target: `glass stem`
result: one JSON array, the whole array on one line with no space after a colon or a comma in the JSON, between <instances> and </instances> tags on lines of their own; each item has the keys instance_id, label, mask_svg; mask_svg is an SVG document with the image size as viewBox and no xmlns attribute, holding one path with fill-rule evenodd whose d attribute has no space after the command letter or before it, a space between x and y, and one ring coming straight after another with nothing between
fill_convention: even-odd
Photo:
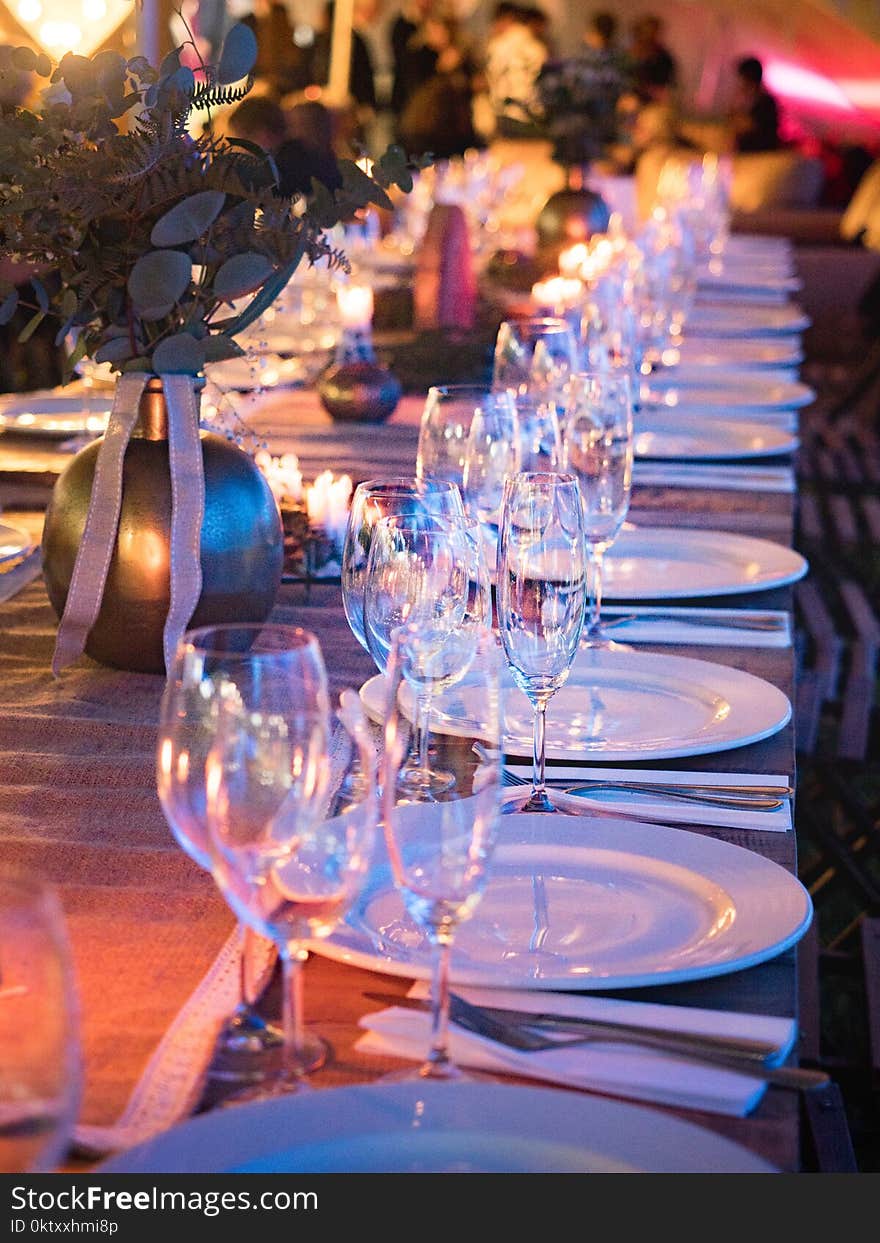
<instances>
[{"instance_id":1,"label":"glass stem","mask_svg":"<svg viewBox=\"0 0 880 1243\"><path fill-rule=\"evenodd\" d=\"M421 693L418 698L418 708L417 712L418 724L419 767L421 772L426 775L429 771L430 711L431 698L429 694Z\"/></svg>"},{"instance_id":2,"label":"glass stem","mask_svg":"<svg viewBox=\"0 0 880 1243\"><path fill-rule=\"evenodd\" d=\"M432 975L431 1002L431 1042L428 1063L431 1073L444 1072L451 1064L448 1048L448 1036L450 993L450 961L452 940L448 934L436 934L434 938L434 959Z\"/></svg>"},{"instance_id":3,"label":"glass stem","mask_svg":"<svg viewBox=\"0 0 880 1243\"><path fill-rule=\"evenodd\" d=\"M546 726L546 701L542 700L535 705L534 720L533 749L533 768L532 797L545 794L545 771L546 767L545 750Z\"/></svg>"},{"instance_id":4,"label":"glass stem","mask_svg":"<svg viewBox=\"0 0 880 1243\"><path fill-rule=\"evenodd\" d=\"M252 931L244 923L238 923L239 952L239 998L236 1008L236 1014L242 1015L248 1012L251 1008L249 969L252 945Z\"/></svg>"},{"instance_id":5,"label":"glass stem","mask_svg":"<svg viewBox=\"0 0 880 1243\"><path fill-rule=\"evenodd\" d=\"M282 960L283 976L283 1056L286 1071L290 1078L300 1078L305 1053L303 1014L303 991L302 966L308 956L306 951L294 942L280 947L279 952Z\"/></svg>"},{"instance_id":6,"label":"glass stem","mask_svg":"<svg viewBox=\"0 0 880 1243\"><path fill-rule=\"evenodd\" d=\"M602 599L602 583L604 551L593 546L590 551L591 577L591 584L590 615L588 631L592 636L600 633L600 622Z\"/></svg>"}]
</instances>

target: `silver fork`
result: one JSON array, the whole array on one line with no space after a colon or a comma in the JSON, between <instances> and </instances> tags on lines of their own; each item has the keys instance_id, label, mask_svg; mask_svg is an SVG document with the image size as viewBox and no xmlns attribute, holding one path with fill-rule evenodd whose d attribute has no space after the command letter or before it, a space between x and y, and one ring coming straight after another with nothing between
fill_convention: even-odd
<instances>
[{"instance_id":1,"label":"silver fork","mask_svg":"<svg viewBox=\"0 0 880 1243\"><path fill-rule=\"evenodd\" d=\"M709 805L734 810L769 811L781 808L789 791L787 787L743 787L741 792L727 794L727 789L740 791L738 787L695 786L684 787L637 781L606 781L599 779L586 779L566 785L562 790L566 793L576 795L605 790L652 794L703 805ZM505 766L502 777L503 785L519 787L531 785L530 778L517 775ZM552 774L548 774L548 780L552 782Z\"/></svg>"}]
</instances>

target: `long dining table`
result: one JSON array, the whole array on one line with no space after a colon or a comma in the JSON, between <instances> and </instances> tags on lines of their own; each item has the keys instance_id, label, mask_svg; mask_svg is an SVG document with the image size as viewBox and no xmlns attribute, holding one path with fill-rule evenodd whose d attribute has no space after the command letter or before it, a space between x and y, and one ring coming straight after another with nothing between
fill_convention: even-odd
<instances>
[{"instance_id":1,"label":"long dining table","mask_svg":"<svg viewBox=\"0 0 880 1243\"><path fill-rule=\"evenodd\" d=\"M112 670L85 658L56 679L49 668L57 623L39 576L0 607L0 859L26 864L58 887L67 917L80 1000L84 1074L83 1123L111 1127L119 1118L161 1039L209 969L234 927L233 917L210 877L184 854L169 831L155 791L155 739L163 677ZM389 421L381 425L333 423L311 390L266 393L245 408L246 420L275 453L295 451L306 479L327 468L359 479L413 471L422 395L406 395ZM401 1062L356 1050L359 1017L374 1007L364 995L374 989L403 994L407 981L350 966L315 953L306 964L306 1016L330 1041L334 1055L312 1079L316 1089L371 1082ZM733 531L791 545L795 496L786 492L635 486L630 515L635 524ZM653 1001L797 1018L798 1002L796 950L792 948L757 966L708 979L636 990ZM360 685L376 671L346 624L338 581L284 582L272 619L304 626L319 636L334 694ZM743 1118L683 1109L665 1110L735 1140L785 1172L802 1168L798 1093L770 1086L754 1111ZM54 448L8 436L0 438L0 500L5 518L39 536L47 490L60 466ZM643 645L643 649L716 661L764 678L795 701L794 648ZM794 726L792 722L764 741L699 758L700 769L795 776ZM759 853L796 874L796 833L695 826L691 828ZM714 602L792 611L792 588L784 587ZM96 1160L73 1154L66 1169L91 1169ZM668 760L666 768L694 767L693 760Z\"/></svg>"}]
</instances>

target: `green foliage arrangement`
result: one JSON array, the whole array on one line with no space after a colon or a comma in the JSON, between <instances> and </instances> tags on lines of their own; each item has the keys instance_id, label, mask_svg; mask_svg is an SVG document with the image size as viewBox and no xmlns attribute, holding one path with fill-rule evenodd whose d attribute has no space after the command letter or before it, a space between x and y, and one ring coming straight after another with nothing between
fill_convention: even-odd
<instances>
[{"instance_id":1,"label":"green foliage arrangement","mask_svg":"<svg viewBox=\"0 0 880 1243\"><path fill-rule=\"evenodd\" d=\"M258 45L250 28L240 23L230 28L216 65L184 63L188 39L155 68L145 59L104 51L88 58L68 52L54 67L48 57L21 46L11 55L14 67L49 80L35 108L18 107L0 115L0 256L35 271L25 295L9 283L0 286L0 323L8 323L20 305L32 305L33 312L20 337L25 340L52 312L59 317L58 346L72 334L77 342L67 362L68 375L83 356L116 369L197 375L206 363L242 354L234 338L273 304L302 260L346 266L345 256L333 248L327 231L370 203L390 209L389 189L412 190L412 167L401 148L391 146L367 174L354 160L339 160L343 187L332 192L315 180L310 194L293 199L279 195L277 170L270 155L251 142L210 135L192 136L191 117L239 102L251 89Z\"/></svg>"}]
</instances>

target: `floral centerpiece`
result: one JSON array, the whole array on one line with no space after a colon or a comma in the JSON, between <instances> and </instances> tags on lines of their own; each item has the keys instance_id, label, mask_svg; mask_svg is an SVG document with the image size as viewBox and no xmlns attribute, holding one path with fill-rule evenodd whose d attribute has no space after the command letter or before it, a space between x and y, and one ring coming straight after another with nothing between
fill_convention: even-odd
<instances>
[{"instance_id":1,"label":"floral centerpiece","mask_svg":"<svg viewBox=\"0 0 880 1243\"><path fill-rule=\"evenodd\" d=\"M235 338L275 301L302 261L347 266L344 255L333 249L329 229L369 204L390 208L389 188L412 190L411 166L400 148L392 147L365 172L354 160L338 160L342 187L333 191L313 180L311 193L294 199L281 195L273 157L252 143L213 133L213 114L241 100L251 90L258 45L250 28L240 23L229 30L216 65L205 64L190 38L156 66L106 50L88 58L68 52L57 65L25 46L12 53L13 66L48 81L36 105L6 111L0 131L0 257L30 273L24 286L0 285L0 322L8 322L22 305L33 309L21 336L28 337L48 315L57 317L57 345L74 339L67 375L82 357L110 365L119 376L107 435L77 455L59 479L48 510L43 539L44 572L51 602L62 616L55 656L56 671L85 651L106 663L158 671L168 666L175 640L187 624L223 620L259 620L269 612L280 578L282 536L276 506L257 468L228 457L239 449L199 433L199 391L204 364L242 354ZM152 492L158 508L143 516ZM139 470L153 474L139 487Z\"/></svg>"}]
</instances>

